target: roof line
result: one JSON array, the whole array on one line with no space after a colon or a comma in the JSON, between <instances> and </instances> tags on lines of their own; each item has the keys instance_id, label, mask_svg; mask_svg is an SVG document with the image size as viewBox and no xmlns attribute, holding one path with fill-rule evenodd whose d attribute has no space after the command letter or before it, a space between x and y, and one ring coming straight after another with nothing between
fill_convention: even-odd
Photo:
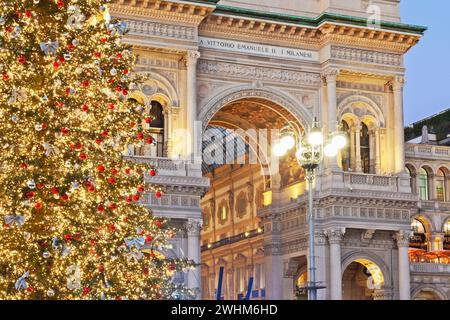
<instances>
[{"instance_id":1,"label":"roof line","mask_svg":"<svg viewBox=\"0 0 450 320\"><path fill-rule=\"evenodd\" d=\"M317 27L326 22L338 22L361 26L367 26L367 19L360 17L339 14L327 12L321 14L315 18L300 16L278 13L274 13L261 11L218 4L214 13L222 14L235 14L233 15L248 17L262 19L269 19L278 22L291 23L313 27ZM427 29L427 27L416 25L385 21L381 21L380 25L383 29L388 30L412 33L422 35Z\"/></svg>"}]
</instances>

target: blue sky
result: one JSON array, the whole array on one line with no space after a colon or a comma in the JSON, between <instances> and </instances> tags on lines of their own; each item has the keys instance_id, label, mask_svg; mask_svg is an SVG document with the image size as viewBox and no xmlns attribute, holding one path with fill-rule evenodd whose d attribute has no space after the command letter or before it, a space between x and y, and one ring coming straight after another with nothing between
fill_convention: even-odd
<instances>
[{"instance_id":1,"label":"blue sky","mask_svg":"<svg viewBox=\"0 0 450 320\"><path fill-rule=\"evenodd\" d=\"M409 124L413 122L439 112L450 107L450 1L446 0L401 0L401 16L404 23L423 25L429 28L420 42L407 53L405 58L406 74L406 84L404 94L404 102L405 124Z\"/></svg>"}]
</instances>

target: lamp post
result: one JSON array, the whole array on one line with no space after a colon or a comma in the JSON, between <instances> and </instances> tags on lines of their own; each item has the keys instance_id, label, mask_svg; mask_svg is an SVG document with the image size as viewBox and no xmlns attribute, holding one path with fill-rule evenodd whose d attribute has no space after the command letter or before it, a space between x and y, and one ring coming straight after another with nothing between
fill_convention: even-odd
<instances>
[{"instance_id":1,"label":"lamp post","mask_svg":"<svg viewBox=\"0 0 450 320\"><path fill-rule=\"evenodd\" d=\"M281 137L278 143L274 145L274 154L279 157L283 156L289 150L296 147L296 157L299 163L306 171L306 179L308 183L308 213L309 235L309 265L308 269L309 275L308 287L304 288L308 291L308 300L317 300L317 290L325 287L318 286L316 281L315 250L315 224L313 210L313 200L312 185L315 178L315 173L317 168L320 164L324 157L335 157L339 151L346 146L346 138L341 132L337 131L329 135L327 140L325 141L322 130L318 125L318 120L314 118L312 127L304 138L302 137L300 127L294 122L289 122L281 131ZM292 130L291 124L295 124L296 130Z\"/></svg>"}]
</instances>

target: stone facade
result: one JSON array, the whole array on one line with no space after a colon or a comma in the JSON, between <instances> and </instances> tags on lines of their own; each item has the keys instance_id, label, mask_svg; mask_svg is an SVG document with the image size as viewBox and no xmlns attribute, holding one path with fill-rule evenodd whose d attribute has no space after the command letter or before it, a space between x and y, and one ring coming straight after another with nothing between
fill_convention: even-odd
<instances>
[{"instance_id":1,"label":"stone facade","mask_svg":"<svg viewBox=\"0 0 450 320\"><path fill-rule=\"evenodd\" d=\"M405 170L405 153L410 157L410 145L405 148L403 140L403 55L418 42L424 31L422 27L400 24L397 0L303 1L301 6L294 6L292 1L215 0L189 1L150 0L146 1L118 0L109 6L112 15L128 21L129 31L125 39L139 56L135 72L146 74L149 80L141 87L133 89L132 96L144 104L159 104L163 109L164 127L160 133L164 147L157 152L147 149L139 155L130 147L129 160L153 162L159 169L159 175L147 179L164 187L166 192L160 200L149 196L143 200L158 215L169 217L186 232L179 234L174 250L202 264L182 280L191 287L201 287L204 298L213 298L220 265L225 267L225 298L234 299L244 293L248 276L253 275L255 282L253 298L268 299L294 298L296 284L305 277L307 261L306 197L304 176L292 157L280 160L280 164L261 175L259 168L264 167L270 151L259 156L260 165L228 165L206 173L202 169L202 133L210 126L247 130L280 129L280 119L305 131L316 116L325 132L332 132L345 124L350 143L346 153L325 161L319 168L314 194L317 241L316 245L317 279L327 288L319 291L320 299L339 299L362 294L348 279L348 272L371 279L371 294L378 299L409 299L423 277L409 264L405 233L410 231L411 217L417 214L418 201ZM420 206L430 208L432 204L421 201ZM440 201L433 210L440 211Z\"/></svg>"}]
</instances>

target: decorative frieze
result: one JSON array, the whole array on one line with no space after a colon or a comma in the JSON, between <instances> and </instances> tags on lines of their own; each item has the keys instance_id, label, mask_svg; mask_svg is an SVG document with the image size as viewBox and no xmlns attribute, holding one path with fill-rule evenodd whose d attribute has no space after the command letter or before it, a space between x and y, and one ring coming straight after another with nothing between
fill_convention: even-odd
<instances>
[{"instance_id":1,"label":"decorative frieze","mask_svg":"<svg viewBox=\"0 0 450 320\"><path fill-rule=\"evenodd\" d=\"M163 23L152 21L132 20L128 19L124 21L126 21L130 36L131 35L136 35L152 37L161 37L175 39L179 40L196 41L197 39L197 35L196 28L188 26L172 24Z\"/></svg>"},{"instance_id":2,"label":"decorative frieze","mask_svg":"<svg viewBox=\"0 0 450 320\"><path fill-rule=\"evenodd\" d=\"M348 82L344 81L337 81L337 86L338 88L347 89L358 91L370 91L375 92L384 93L385 89L385 87L381 85L380 85L365 83Z\"/></svg>"},{"instance_id":3,"label":"decorative frieze","mask_svg":"<svg viewBox=\"0 0 450 320\"><path fill-rule=\"evenodd\" d=\"M320 74L316 73L300 71L289 70L277 68L273 68L250 65L237 64L201 59L198 64L198 74L209 74L217 76L222 76L228 78L238 78L255 80L277 82L299 85L318 87L320 84Z\"/></svg>"},{"instance_id":4,"label":"decorative frieze","mask_svg":"<svg viewBox=\"0 0 450 320\"><path fill-rule=\"evenodd\" d=\"M400 54L397 54L368 50L339 46L331 46L331 57L337 59L347 60L355 62L361 62L373 64L379 64L393 66L402 66L402 58Z\"/></svg>"}]
</instances>

